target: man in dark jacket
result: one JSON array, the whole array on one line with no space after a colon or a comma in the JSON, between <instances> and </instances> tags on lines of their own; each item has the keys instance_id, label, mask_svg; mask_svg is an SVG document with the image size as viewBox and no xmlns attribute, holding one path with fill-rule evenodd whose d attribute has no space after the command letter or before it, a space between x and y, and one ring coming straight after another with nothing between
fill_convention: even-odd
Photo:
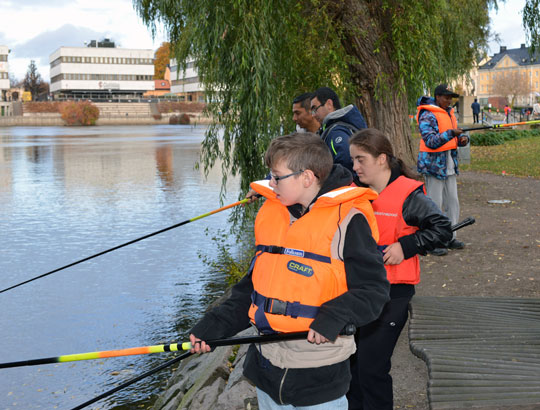
<instances>
[{"instance_id":1,"label":"man in dark jacket","mask_svg":"<svg viewBox=\"0 0 540 410\"><path fill-rule=\"evenodd\" d=\"M479 104L477 99L476 98L472 104L471 103L471 107L473 114L473 122L475 123L479 123L480 104Z\"/></svg>"},{"instance_id":2,"label":"man in dark jacket","mask_svg":"<svg viewBox=\"0 0 540 410\"><path fill-rule=\"evenodd\" d=\"M356 106L350 105L342 108L337 94L331 89L327 87L321 87L314 92L311 101L311 108L312 114L322 125L318 133L329 148L332 154L334 162L340 164L351 171L354 175L349 150L349 137L355 132L360 129L367 128L366 123L362 115Z\"/></svg>"}]
</instances>

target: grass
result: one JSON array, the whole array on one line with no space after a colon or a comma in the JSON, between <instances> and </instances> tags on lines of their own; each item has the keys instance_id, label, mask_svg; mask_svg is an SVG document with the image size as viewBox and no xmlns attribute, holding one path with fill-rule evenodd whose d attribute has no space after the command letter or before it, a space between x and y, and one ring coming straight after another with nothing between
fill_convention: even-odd
<instances>
[{"instance_id":1,"label":"grass","mask_svg":"<svg viewBox=\"0 0 540 410\"><path fill-rule=\"evenodd\" d=\"M489 146L471 146L471 165L460 164L460 169L482 172L487 172L497 174L503 174L515 176L526 177L540 178L540 138L536 137L529 137L507 142L501 145Z\"/></svg>"}]
</instances>

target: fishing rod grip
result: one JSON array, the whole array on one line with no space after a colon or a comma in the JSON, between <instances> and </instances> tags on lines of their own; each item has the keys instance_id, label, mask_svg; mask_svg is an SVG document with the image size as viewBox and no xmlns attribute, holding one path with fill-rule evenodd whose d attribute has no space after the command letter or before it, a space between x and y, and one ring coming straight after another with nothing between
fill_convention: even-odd
<instances>
[{"instance_id":1,"label":"fishing rod grip","mask_svg":"<svg viewBox=\"0 0 540 410\"><path fill-rule=\"evenodd\" d=\"M471 225L475 223L475 218L473 217L468 217L454 225L451 226L451 228L452 232L453 232L469 225Z\"/></svg>"},{"instance_id":2,"label":"fishing rod grip","mask_svg":"<svg viewBox=\"0 0 540 410\"><path fill-rule=\"evenodd\" d=\"M355 325L353 324L347 324L342 330L339 334L340 335L344 335L348 336L353 335L355 334L357 329Z\"/></svg>"}]
</instances>

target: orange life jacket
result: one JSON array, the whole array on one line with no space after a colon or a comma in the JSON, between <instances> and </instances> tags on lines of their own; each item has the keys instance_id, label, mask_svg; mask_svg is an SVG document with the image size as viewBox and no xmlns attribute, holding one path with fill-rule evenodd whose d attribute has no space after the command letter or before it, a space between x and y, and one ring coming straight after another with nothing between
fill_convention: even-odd
<instances>
[{"instance_id":1,"label":"orange life jacket","mask_svg":"<svg viewBox=\"0 0 540 410\"><path fill-rule=\"evenodd\" d=\"M422 184L421 182L408 178L404 176L400 176L385 188L372 203L379 230L380 237L378 244L381 249L388 245L397 242L398 238L416 232L418 227L407 225L403 217L402 211L403 203L408 196ZM420 282L420 268L418 255L404 260L398 265L385 265L388 281L392 284L416 284Z\"/></svg>"},{"instance_id":2,"label":"orange life jacket","mask_svg":"<svg viewBox=\"0 0 540 410\"><path fill-rule=\"evenodd\" d=\"M427 110L431 112L435 115L437 121L439 132L440 134L448 130L457 128L457 120L454 114L454 110L452 109L448 112L440 107L435 105L421 105L417 107L417 123L419 123L419 117L422 110ZM457 149L458 145L456 136L440 147L434 149L427 147L422 137L420 139L420 146L419 150L423 152L439 152Z\"/></svg>"},{"instance_id":3,"label":"orange life jacket","mask_svg":"<svg viewBox=\"0 0 540 410\"><path fill-rule=\"evenodd\" d=\"M352 209L356 207L366 218L376 241L378 237L378 230L370 201L377 197L377 193L367 188L342 187L319 197L307 213L292 223L288 209L280 203L272 189L268 186L269 180L253 182L250 187L267 198L256 217L255 226L256 255L252 264L252 280L254 288L249 314L250 319L262 333L307 331L322 304L348 291L343 260L332 257L331 244L340 224ZM345 240L344 231L340 240Z\"/></svg>"}]
</instances>

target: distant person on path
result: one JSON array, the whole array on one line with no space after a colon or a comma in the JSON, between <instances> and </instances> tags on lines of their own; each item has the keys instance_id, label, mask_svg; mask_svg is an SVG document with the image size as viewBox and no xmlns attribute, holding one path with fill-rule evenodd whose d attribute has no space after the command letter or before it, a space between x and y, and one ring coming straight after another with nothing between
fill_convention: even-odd
<instances>
[{"instance_id":1,"label":"distant person on path","mask_svg":"<svg viewBox=\"0 0 540 410\"><path fill-rule=\"evenodd\" d=\"M250 272L233 287L230 298L207 314L191 330L190 339L195 353L211 351L203 340L233 336L253 324L260 333L308 331L307 339L250 345L245 358L243 374L256 386L259 410L291 409L348 410L346 395L351 379L349 358L356 349L353 336L339 336L340 331L349 324L361 327L377 319L389 298L389 285L381 256L377 248L378 230L370 201L377 196L371 189L351 187L352 175L339 164L334 165L327 147L318 135L310 133L294 133L272 140L265 156L265 161L271 172L271 179L252 183L252 187L266 198L255 219L256 254Z\"/></svg>"},{"instance_id":2,"label":"distant person on path","mask_svg":"<svg viewBox=\"0 0 540 410\"><path fill-rule=\"evenodd\" d=\"M343 108L336 93L331 89L327 87L321 87L314 92L311 102L311 107L312 115L321 123L321 127L318 132L321 137L331 151L334 162L340 164L352 172L353 172L349 151L349 137L356 131L367 127L364 119L357 107L351 104Z\"/></svg>"},{"instance_id":3,"label":"distant person on path","mask_svg":"<svg viewBox=\"0 0 540 410\"><path fill-rule=\"evenodd\" d=\"M388 279L391 285L390 292L391 300L386 304L382 314L377 320L357 330L356 339L357 351L351 358L352 381L347 396L349 400L349 410L393 410L393 393L392 378L390 374L392 354L400 334L408 318L408 304L415 292L415 285L420 282L420 273L419 254L423 255L437 247L444 247L452 237L450 221L430 198L424 194L423 185L399 158L395 157L390 140L381 131L369 128L356 132L350 139L350 154L353 160L353 167L361 182L377 192L379 196L372 203L379 230L379 247L382 251Z\"/></svg>"},{"instance_id":4,"label":"distant person on path","mask_svg":"<svg viewBox=\"0 0 540 410\"><path fill-rule=\"evenodd\" d=\"M457 125L457 121L450 106L452 99L460 96L445 84L440 84L435 89L435 98L424 96L419 99L417 105L417 119L421 136L417 165L417 171L424 175L427 195L433 200L438 207L446 213L452 224L456 224L459 219L460 209L457 188L458 160L457 146L467 146L469 139ZM466 245L457 239L454 231L453 238L447 245L447 249L461 249ZM439 256L446 255L449 251L444 248L437 248L429 253Z\"/></svg>"},{"instance_id":5,"label":"distant person on path","mask_svg":"<svg viewBox=\"0 0 540 410\"><path fill-rule=\"evenodd\" d=\"M474 102L471 104L471 108L473 113L473 123L479 123L480 104L479 104L477 99L475 98Z\"/></svg>"},{"instance_id":6,"label":"distant person on path","mask_svg":"<svg viewBox=\"0 0 540 410\"><path fill-rule=\"evenodd\" d=\"M509 123L509 115L511 111L511 108L507 105L505 105L504 110L505 115L506 119L506 123Z\"/></svg>"},{"instance_id":7,"label":"distant person on path","mask_svg":"<svg viewBox=\"0 0 540 410\"><path fill-rule=\"evenodd\" d=\"M293 101L292 111L293 113L293 120L297 125L300 128L308 132L316 133L321 125L311 113L311 103L312 93L305 93L296 97Z\"/></svg>"}]
</instances>

